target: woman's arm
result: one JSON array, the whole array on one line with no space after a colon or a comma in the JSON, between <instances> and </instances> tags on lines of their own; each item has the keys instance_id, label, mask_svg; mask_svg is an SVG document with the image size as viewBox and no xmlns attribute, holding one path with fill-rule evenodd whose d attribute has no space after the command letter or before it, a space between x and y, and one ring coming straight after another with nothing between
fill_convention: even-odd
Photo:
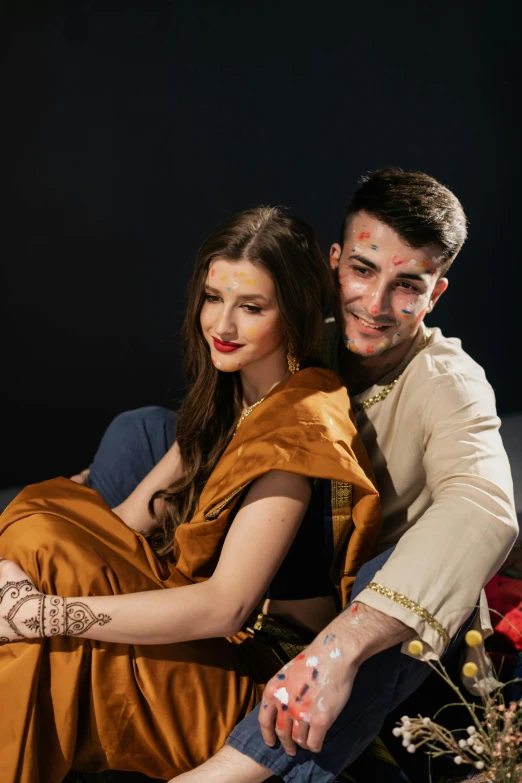
<instances>
[{"instance_id":1,"label":"woman's arm","mask_svg":"<svg viewBox=\"0 0 522 783\"><path fill-rule=\"evenodd\" d=\"M125 501L111 510L122 519L127 526L145 535L151 532L156 523L149 513L148 504L154 492L165 488L182 477L182 469L181 458L178 445L176 442L157 464L138 485ZM155 500L155 511L158 513L163 503L163 500Z\"/></svg>"},{"instance_id":2,"label":"woman's arm","mask_svg":"<svg viewBox=\"0 0 522 783\"><path fill-rule=\"evenodd\" d=\"M217 567L212 577L205 582L187 586L117 596L65 598L43 596L35 590L34 598L29 598L30 590L23 600L17 599L8 609L11 631L18 630L19 636L12 639L57 635L68 635L116 643L143 644L160 644L233 635L238 632L263 595L288 551L300 525L310 500L311 488L308 478L281 471L271 471L253 483L227 535Z\"/></svg>"}]
</instances>

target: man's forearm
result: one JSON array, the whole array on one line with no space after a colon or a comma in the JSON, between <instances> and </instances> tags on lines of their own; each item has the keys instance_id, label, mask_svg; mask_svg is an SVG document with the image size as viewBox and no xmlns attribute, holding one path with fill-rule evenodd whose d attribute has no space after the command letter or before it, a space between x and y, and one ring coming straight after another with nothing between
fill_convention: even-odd
<instances>
[{"instance_id":1,"label":"man's forearm","mask_svg":"<svg viewBox=\"0 0 522 783\"><path fill-rule=\"evenodd\" d=\"M336 633L340 642L344 648L343 654L355 665L359 666L370 657L384 650L411 639L416 635L415 631L400 621L373 608L354 601L347 609L334 619L328 628L330 633Z\"/></svg>"}]
</instances>

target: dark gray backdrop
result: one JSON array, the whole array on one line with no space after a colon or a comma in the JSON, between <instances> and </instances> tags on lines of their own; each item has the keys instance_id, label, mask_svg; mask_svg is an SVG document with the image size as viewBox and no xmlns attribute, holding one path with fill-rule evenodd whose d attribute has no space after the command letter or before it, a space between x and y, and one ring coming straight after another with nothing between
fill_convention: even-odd
<instances>
[{"instance_id":1,"label":"dark gray backdrop","mask_svg":"<svg viewBox=\"0 0 522 783\"><path fill-rule=\"evenodd\" d=\"M423 169L456 191L470 217L470 238L450 274L451 286L429 321L463 340L464 347L484 366L496 391L500 414L522 408L516 375L521 339L517 274L519 261L520 147L518 37L514 3L468 0L345 2L177 2L44 2L2 3L2 126L3 253L0 314L2 471L0 485L38 480L84 468L110 418L120 410L146 404L174 405L182 393L178 335L184 304L184 290L197 246L217 224L234 212L258 204L284 204L314 224L325 251L337 237L343 209L360 173L389 164Z\"/></svg>"}]
</instances>

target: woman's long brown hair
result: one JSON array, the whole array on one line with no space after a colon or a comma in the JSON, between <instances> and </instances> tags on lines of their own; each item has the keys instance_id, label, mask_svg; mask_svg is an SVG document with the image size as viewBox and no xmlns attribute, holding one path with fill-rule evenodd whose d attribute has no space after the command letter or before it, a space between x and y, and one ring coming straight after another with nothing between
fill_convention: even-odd
<instances>
[{"instance_id":1,"label":"woman's long brown hair","mask_svg":"<svg viewBox=\"0 0 522 783\"><path fill-rule=\"evenodd\" d=\"M338 300L331 273L312 230L306 223L274 207L259 207L236 215L207 239L199 250L189 286L187 309L183 328L184 358L183 370L189 390L180 408L176 434L182 461L183 477L164 490L155 492L148 508L159 524L149 540L159 556L166 556L172 551L175 530L180 524L191 521L204 486L232 437L241 409L242 390L239 372L230 373L220 372L212 364L209 347L201 331L200 314L204 299L206 278L211 261L216 258L224 258L230 261L246 259L266 270L273 279L285 336L302 369L308 366L325 366L320 357L324 314L338 314ZM165 501L160 515L154 513L154 502L157 498Z\"/></svg>"}]
</instances>

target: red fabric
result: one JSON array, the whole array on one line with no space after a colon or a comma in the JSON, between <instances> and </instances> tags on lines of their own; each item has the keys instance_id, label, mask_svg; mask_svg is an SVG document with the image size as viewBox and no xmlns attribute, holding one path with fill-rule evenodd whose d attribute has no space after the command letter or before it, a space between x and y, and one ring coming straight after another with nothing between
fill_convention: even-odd
<instances>
[{"instance_id":1,"label":"red fabric","mask_svg":"<svg viewBox=\"0 0 522 783\"><path fill-rule=\"evenodd\" d=\"M497 573L486 586L485 590L491 612L493 626L495 633L502 635L510 641L516 650L522 650L522 580L502 575Z\"/></svg>"}]
</instances>

